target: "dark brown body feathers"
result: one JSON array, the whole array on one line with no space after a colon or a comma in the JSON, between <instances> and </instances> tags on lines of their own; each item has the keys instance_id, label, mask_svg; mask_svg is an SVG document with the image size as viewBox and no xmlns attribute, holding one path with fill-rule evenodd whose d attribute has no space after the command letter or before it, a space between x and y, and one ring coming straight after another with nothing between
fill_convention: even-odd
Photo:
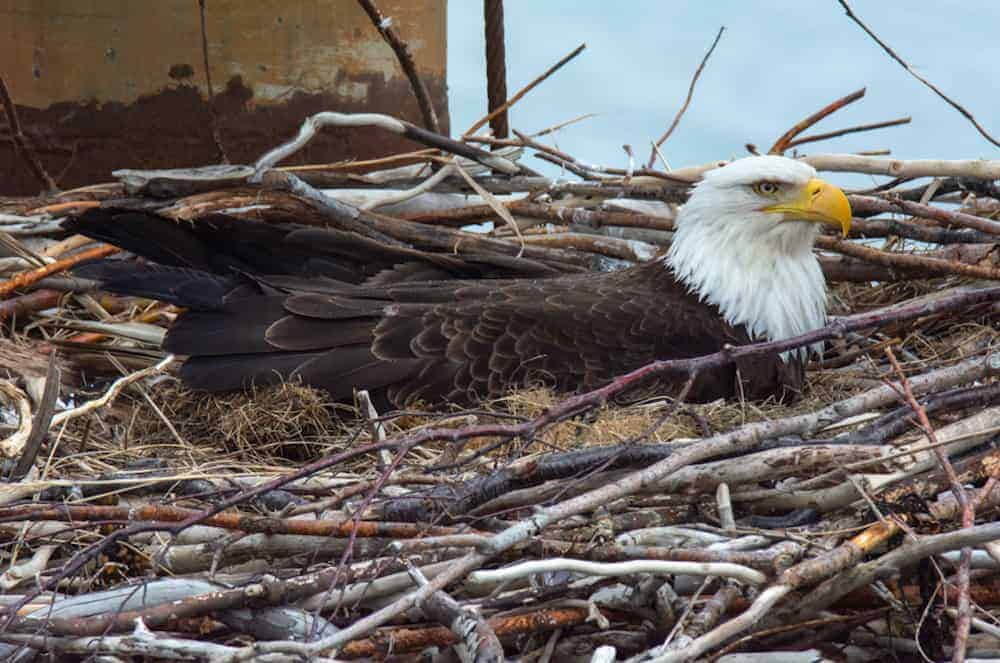
<instances>
[{"instance_id":1,"label":"dark brown body feathers","mask_svg":"<svg viewBox=\"0 0 1000 663\"><path fill-rule=\"evenodd\" d=\"M180 371L184 380L194 388L217 391L293 378L329 391L334 398L350 398L354 389L367 389L400 408L414 403L470 403L506 394L512 387L545 384L564 392L587 391L654 360L698 356L750 341L745 328L727 325L717 310L688 293L665 264L656 261L615 272L573 274L540 278L407 280L408 274L452 276L452 265L430 264L415 254L402 264L419 266L389 269L355 284L329 277L256 271L249 280L242 264L238 280L224 267L207 276L204 251L193 266L175 262L157 278L150 277L143 292L185 305L183 279L201 279L202 287L186 290L225 292L213 305L184 313L166 335L165 350L190 357ZM770 356L750 359L698 375L688 398L698 401L741 395L755 400L773 395L785 398L802 388L802 362ZM109 224L123 222L98 209L103 215L85 215L75 230L116 241ZM650 394L675 395L687 376L671 375L647 382L632 398ZM136 293L136 288L98 268L90 273L105 282L107 288ZM130 224L174 223L147 214L142 221L131 212ZM313 262L330 259L319 248ZM333 268L338 275L345 270L342 259ZM187 234L177 245L194 245Z\"/></svg>"}]
</instances>

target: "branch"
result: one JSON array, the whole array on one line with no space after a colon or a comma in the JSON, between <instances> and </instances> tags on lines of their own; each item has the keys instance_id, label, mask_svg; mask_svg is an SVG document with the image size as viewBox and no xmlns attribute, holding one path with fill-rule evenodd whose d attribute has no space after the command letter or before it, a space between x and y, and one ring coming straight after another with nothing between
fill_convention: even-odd
<instances>
[{"instance_id":1,"label":"branch","mask_svg":"<svg viewBox=\"0 0 1000 663\"><path fill-rule=\"evenodd\" d=\"M953 466L939 445L937 437L928 417L926 410L919 404L912 392L910 385L891 348L886 348L885 352L899 380L904 402L912 409L923 432L933 446L933 452L946 475L951 489L961 510L961 524L964 529L974 527L975 515L974 508L966 493ZM967 647L971 620L969 593L971 551L970 547L962 547L958 575L958 598L953 655L952 659L954 663L962 663L965 659L965 652Z\"/></svg>"},{"instance_id":2,"label":"branch","mask_svg":"<svg viewBox=\"0 0 1000 663\"><path fill-rule=\"evenodd\" d=\"M226 164L230 163L229 159L223 145L220 132L214 92L211 76L209 59L205 10L206 0L198 0L200 21L202 53L205 75L212 136L219 154L220 162Z\"/></svg>"},{"instance_id":3,"label":"branch","mask_svg":"<svg viewBox=\"0 0 1000 663\"><path fill-rule=\"evenodd\" d=\"M911 117L905 117L892 120L848 127L843 129L802 137L788 142L785 149L790 149L806 143L816 142L846 135L906 124L911 123Z\"/></svg>"},{"instance_id":4,"label":"branch","mask_svg":"<svg viewBox=\"0 0 1000 663\"><path fill-rule=\"evenodd\" d=\"M845 0L837 0L845 10L848 16L858 25L894 60L915 78L929 88L971 122L981 135L995 146L1000 147L1000 142L986 131L966 108L946 95L936 86L918 73L871 30L854 12Z\"/></svg>"},{"instance_id":5,"label":"branch","mask_svg":"<svg viewBox=\"0 0 1000 663\"><path fill-rule=\"evenodd\" d=\"M5 298L17 290L33 285L44 278L69 269L83 262L106 257L120 251L118 247L107 244L103 244L93 248L73 255L67 258L50 263L39 268L18 274L12 278L0 284L0 298Z\"/></svg>"},{"instance_id":6,"label":"branch","mask_svg":"<svg viewBox=\"0 0 1000 663\"><path fill-rule=\"evenodd\" d=\"M640 573L645 574L665 575L678 574L702 576L716 576L732 578L751 585L761 585L767 580L767 576L759 571L735 564L720 562L692 562L680 561L636 560L613 563L605 563L563 558L550 558L543 560L526 562L494 570L476 571L470 574L467 580L467 585L478 588L490 587L516 579L538 574L560 571L577 573L594 576L621 576Z\"/></svg>"},{"instance_id":7,"label":"branch","mask_svg":"<svg viewBox=\"0 0 1000 663\"><path fill-rule=\"evenodd\" d=\"M678 125L681 118L686 111L692 99L694 90L698 80L708 60L714 51L723 34L725 27L721 26L710 47L703 57L694 74L690 83L686 97L681 107L676 114L668 128L662 136L655 142L649 159L646 167L652 169L655 163L657 150L670 136Z\"/></svg>"},{"instance_id":8,"label":"branch","mask_svg":"<svg viewBox=\"0 0 1000 663\"><path fill-rule=\"evenodd\" d=\"M367 113L349 114L326 111L315 114L305 119L297 137L269 151L260 157L254 165L254 173L250 179L251 183L259 180L263 172L296 152L309 142L321 128L328 126L341 127L359 127L368 126L375 127L448 152L471 159L495 170L509 175L520 171L520 167L506 159L460 142L388 115Z\"/></svg>"},{"instance_id":9,"label":"branch","mask_svg":"<svg viewBox=\"0 0 1000 663\"><path fill-rule=\"evenodd\" d=\"M1000 269L986 266L972 265L961 262L951 261L911 254L881 251L864 245L830 236L821 235L816 238L815 246L886 267L910 270L919 270L929 274L942 275L955 275L969 278L995 280L1000 281Z\"/></svg>"},{"instance_id":10,"label":"branch","mask_svg":"<svg viewBox=\"0 0 1000 663\"><path fill-rule=\"evenodd\" d=\"M535 87L544 81L570 61L576 57L587 47L585 43L579 46L566 56L561 59L513 95L503 104L476 122L467 130L463 133L463 140L467 138L480 128L497 116L506 111Z\"/></svg>"},{"instance_id":11,"label":"branch","mask_svg":"<svg viewBox=\"0 0 1000 663\"><path fill-rule=\"evenodd\" d=\"M1000 160L973 159L969 160L897 160L850 154L824 154L809 156L801 159L820 171L845 172L854 172L902 178L931 177L967 177L988 180L1000 179Z\"/></svg>"},{"instance_id":12,"label":"branch","mask_svg":"<svg viewBox=\"0 0 1000 663\"><path fill-rule=\"evenodd\" d=\"M58 191L58 186L46 171L35 153L30 147L22 130L15 106L3 77L0 75L0 102L4 107L10 132L9 137L15 148L15 152L20 154L35 177L45 186L48 191Z\"/></svg>"},{"instance_id":13,"label":"branch","mask_svg":"<svg viewBox=\"0 0 1000 663\"><path fill-rule=\"evenodd\" d=\"M969 214L945 209L926 204L904 200L896 197L886 198L852 195L849 199L852 210L855 214L878 213L906 213L914 216L933 220L943 224L968 228L995 235L1000 235L1000 222Z\"/></svg>"},{"instance_id":14,"label":"branch","mask_svg":"<svg viewBox=\"0 0 1000 663\"><path fill-rule=\"evenodd\" d=\"M788 149L792 140L797 136L831 114L860 99L865 95L866 89L862 88L834 101L796 124L782 135L769 149L768 154L781 154Z\"/></svg>"},{"instance_id":15,"label":"branch","mask_svg":"<svg viewBox=\"0 0 1000 663\"><path fill-rule=\"evenodd\" d=\"M438 119L425 84L417 72L414 61L407 44L392 26L392 19L384 17L372 0L357 0L383 38L394 52L401 67L409 82L420 109L426 129L437 134L441 133Z\"/></svg>"}]
</instances>

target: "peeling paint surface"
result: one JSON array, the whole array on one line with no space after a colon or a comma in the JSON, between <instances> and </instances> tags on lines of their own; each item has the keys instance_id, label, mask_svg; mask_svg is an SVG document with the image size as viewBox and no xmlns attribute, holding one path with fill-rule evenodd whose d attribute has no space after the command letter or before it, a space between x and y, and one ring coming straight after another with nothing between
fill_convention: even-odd
<instances>
[{"instance_id":1,"label":"peeling paint surface","mask_svg":"<svg viewBox=\"0 0 1000 663\"><path fill-rule=\"evenodd\" d=\"M109 180L111 169L181 167L218 163L219 155L211 134L211 110L205 76L198 3L187 0L100 0L10 0L0 7L0 60L24 130L47 170L63 188ZM211 0L206 3L206 28L216 115L223 146L232 162L245 163L294 134L305 115L326 110L387 113L420 123L419 110L394 55L354 0L303 0L293 3L271 3L260 0ZM447 126L445 18L447 0L382 0L379 5L406 39L446 130ZM413 147L410 142L369 129L328 130L288 163L321 162L373 157ZM0 195L35 194L39 186L15 156L9 141L0 139Z\"/></svg>"}]
</instances>

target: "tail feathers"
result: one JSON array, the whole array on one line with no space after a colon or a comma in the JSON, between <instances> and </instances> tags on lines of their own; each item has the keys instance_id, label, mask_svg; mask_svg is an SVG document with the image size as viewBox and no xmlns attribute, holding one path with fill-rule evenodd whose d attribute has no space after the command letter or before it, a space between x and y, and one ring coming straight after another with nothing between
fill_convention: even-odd
<instances>
[{"instance_id":1,"label":"tail feathers","mask_svg":"<svg viewBox=\"0 0 1000 663\"><path fill-rule=\"evenodd\" d=\"M223 214L210 214L193 221L176 221L149 212L109 208L95 208L62 223L65 229L113 244L161 265L194 269L217 274L247 273L256 274L330 273L335 278L350 276L352 272L336 261L324 260L306 246L287 243L285 238L298 226L231 217Z\"/></svg>"},{"instance_id":2,"label":"tail feathers","mask_svg":"<svg viewBox=\"0 0 1000 663\"><path fill-rule=\"evenodd\" d=\"M99 282L102 289L122 295L149 298L196 310L218 310L223 307L225 296L239 285L240 277L216 275L189 268L165 266L121 260L105 260L77 266L72 272L75 276Z\"/></svg>"},{"instance_id":3,"label":"tail feathers","mask_svg":"<svg viewBox=\"0 0 1000 663\"><path fill-rule=\"evenodd\" d=\"M371 391L373 396L384 398L384 392L400 381L410 378L419 370L419 362L415 360L389 361L377 359L365 343L322 352L287 352L267 354L233 354L225 356L201 356L189 358L180 369L180 376L186 385L195 389L210 391L228 391L272 385L287 380L299 380L313 387L327 390L333 399L349 398L355 389L362 386Z\"/></svg>"},{"instance_id":4,"label":"tail feathers","mask_svg":"<svg viewBox=\"0 0 1000 663\"><path fill-rule=\"evenodd\" d=\"M197 356L206 355L213 356L235 354L257 354L274 352L275 348L267 339L266 332L274 323L286 315L282 306L283 295L254 297L227 303L223 310L187 311L172 324L163 343L164 349L175 354Z\"/></svg>"},{"instance_id":5,"label":"tail feathers","mask_svg":"<svg viewBox=\"0 0 1000 663\"><path fill-rule=\"evenodd\" d=\"M88 210L81 215L62 222L66 230L106 242L142 256L161 265L197 269L204 271L213 271L209 247L188 228L178 223L151 213L111 208L97 208Z\"/></svg>"}]
</instances>

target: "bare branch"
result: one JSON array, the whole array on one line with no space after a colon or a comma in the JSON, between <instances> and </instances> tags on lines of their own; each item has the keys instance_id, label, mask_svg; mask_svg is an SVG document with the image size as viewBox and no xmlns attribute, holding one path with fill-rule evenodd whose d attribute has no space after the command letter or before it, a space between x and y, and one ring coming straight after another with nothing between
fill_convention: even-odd
<instances>
[{"instance_id":1,"label":"bare branch","mask_svg":"<svg viewBox=\"0 0 1000 663\"><path fill-rule=\"evenodd\" d=\"M969 111L960 104L949 97L935 85L918 73L890 47L873 32L854 12L846 0L837 0L845 10L848 16L858 25L893 59L915 78L929 88L971 122L981 135L995 146L1000 147L1000 142L986 131Z\"/></svg>"},{"instance_id":2,"label":"bare branch","mask_svg":"<svg viewBox=\"0 0 1000 663\"><path fill-rule=\"evenodd\" d=\"M781 154L789 149L791 141L797 136L831 114L862 98L867 90L862 88L834 101L796 124L782 135L769 149L768 154Z\"/></svg>"},{"instance_id":3,"label":"bare branch","mask_svg":"<svg viewBox=\"0 0 1000 663\"><path fill-rule=\"evenodd\" d=\"M373 0L357 0L383 38L392 49L396 56L404 73L409 81L423 118L426 129L437 134L441 133L438 119L425 84L418 74L412 55L407 44L393 27L391 19L384 16L377 7Z\"/></svg>"},{"instance_id":4,"label":"bare branch","mask_svg":"<svg viewBox=\"0 0 1000 663\"><path fill-rule=\"evenodd\" d=\"M714 51L723 34L725 27L721 26L710 47L703 57L694 74L690 83L686 97L681 107L676 114L668 128L662 136L655 142L649 159L647 163L647 168L653 168L659 147L663 145L673 132L687 109L692 99L694 90L698 80L708 60Z\"/></svg>"}]
</instances>

